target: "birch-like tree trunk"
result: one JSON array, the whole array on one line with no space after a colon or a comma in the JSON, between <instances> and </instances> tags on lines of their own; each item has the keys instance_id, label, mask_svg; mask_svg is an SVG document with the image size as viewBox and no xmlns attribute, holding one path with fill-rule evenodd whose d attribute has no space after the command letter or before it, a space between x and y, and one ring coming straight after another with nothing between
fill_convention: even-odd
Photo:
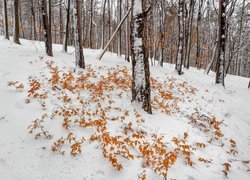
<instances>
[{"instance_id":1,"label":"birch-like tree trunk","mask_svg":"<svg viewBox=\"0 0 250 180\"><path fill-rule=\"evenodd\" d=\"M19 2L18 0L14 0L14 26L13 37L13 41L17 44L21 44L19 38Z\"/></svg>"},{"instance_id":2,"label":"birch-like tree trunk","mask_svg":"<svg viewBox=\"0 0 250 180\"><path fill-rule=\"evenodd\" d=\"M80 67L85 69L85 65L83 51L83 45L82 34L81 29L82 31L81 24L81 4L80 0L74 0L74 34L75 50L75 54L76 66Z\"/></svg>"},{"instance_id":3,"label":"birch-like tree trunk","mask_svg":"<svg viewBox=\"0 0 250 180\"><path fill-rule=\"evenodd\" d=\"M178 46L176 62L176 69L179 75L183 74L182 73L183 54L184 38L184 27L185 29L184 24L184 0L179 0L178 7L178 23L179 27L178 42Z\"/></svg>"},{"instance_id":4,"label":"birch-like tree trunk","mask_svg":"<svg viewBox=\"0 0 250 180\"><path fill-rule=\"evenodd\" d=\"M132 65L132 78L133 76L132 85L132 101L138 101L136 102L142 103L142 108L147 112L151 114L152 110L150 102L150 92L151 94L150 85L150 79L149 81L150 75L149 64L148 60L146 56L145 47L144 43L145 43L143 34L144 28L143 16L142 5L142 0L132 0L132 7L131 36L131 43Z\"/></svg>"},{"instance_id":5,"label":"birch-like tree trunk","mask_svg":"<svg viewBox=\"0 0 250 180\"><path fill-rule=\"evenodd\" d=\"M218 36L218 46L217 59L217 63L216 78L215 83L218 83L223 85L224 86L225 86L224 82L225 64L225 52L226 34L226 0L220 0L219 3L219 12L218 23L219 27Z\"/></svg>"},{"instance_id":6,"label":"birch-like tree trunk","mask_svg":"<svg viewBox=\"0 0 250 180\"><path fill-rule=\"evenodd\" d=\"M8 24L8 15L7 11L8 13L7 8L7 0L4 0L3 9L4 13L3 11L4 17L4 38L9 40Z\"/></svg>"}]
</instances>

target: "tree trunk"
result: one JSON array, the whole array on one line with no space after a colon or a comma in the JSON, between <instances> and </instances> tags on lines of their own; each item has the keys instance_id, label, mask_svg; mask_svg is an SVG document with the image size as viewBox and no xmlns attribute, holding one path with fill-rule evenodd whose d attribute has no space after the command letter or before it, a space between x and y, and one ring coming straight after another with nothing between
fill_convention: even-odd
<instances>
[{"instance_id":1,"label":"tree trunk","mask_svg":"<svg viewBox=\"0 0 250 180\"><path fill-rule=\"evenodd\" d=\"M191 44L192 34L192 28L193 18L193 14L194 10L195 2L194 0L190 0L189 12L188 27L187 38L187 42L186 46L187 44L186 54L185 58L186 58L185 62L185 66L188 70L189 69L190 59Z\"/></svg>"},{"instance_id":2,"label":"tree trunk","mask_svg":"<svg viewBox=\"0 0 250 180\"><path fill-rule=\"evenodd\" d=\"M132 64L132 78L133 76L132 85L132 101L136 101L140 103L142 103L142 108L147 112L151 114L152 114L152 110L150 102L150 79L149 81L150 75L149 64L148 60L146 56L145 47L144 43L145 43L143 31L144 31L144 24L142 6L142 1L140 0L132 0L132 7L131 36L131 42Z\"/></svg>"},{"instance_id":3,"label":"tree trunk","mask_svg":"<svg viewBox=\"0 0 250 180\"><path fill-rule=\"evenodd\" d=\"M240 76L241 75L240 70L240 68L242 59L241 55L242 57L241 43L243 42L241 41L242 39L243 22L243 19L245 7L245 0L243 0L243 3L241 11L241 16L239 28L239 34L238 43L239 49L236 55L237 68L236 69L236 75Z\"/></svg>"},{"instance_id":4,"label":"tree trunk","mask_svg":"<svg viewBox=\"0 0 250 180\"><path fill-rule=\"evenodd\" d=\"M68 0L67 3L67 14L65 26L65 31L63 45L63 51L67 52L68 41L69 33L69 28L70 14L70 0Z\"/></svg>"},{"instance_id":5,"label":"tree trunk","mask_svg":"<svg viewBox=\"0 0 250 180\"><path fill-rule=\"evenodd\" d=\"M90 0L90 20L89 24L90 22L89 29L89 48L93 49L91 48L93 48L92 41L92 35L93 31L92 33L93 25L93 0Z\"/></svg>"},{"instance_id":6,"label":"tree trunk","mask_svg":"<svg viewBox=\"0 0 250 180\"><path fill-rule=\"evenodd\" d=\"M7 5L7 0L4 0L3 8L4 14L4 38L9 40L8 24L8 20Z\"/></svg>"},{"instance_id":7,"label":"tree trunk","mask_svg":"<svg viewBox=\"0 0 250 180\"><path fill-rule=\"evenodd\" d=\"M18 0L14 0L14 29L13 40L16 44L20 44L19 35L19 2Z\"/></svg>"},{"instance_id":8,"label":"tree trunk","mask_svg":"<svg viewBox=\"0 0 250 180\"><path fill-rule=\"evenodd\" d=\"M81 15L81 5L80 0L74 0L74 29L75 35L74 33L75 43L75 54L76 66L80 67L85 69L85 65L83 51L83 42L82 38Z\"/></svg>"},{"instance_id":9,"label":"tree trunk","mask_svg":"<svg viewBox=\"0 0 250 180\"><path fill-rule=\"evenodd\" d=\"M37 40L36 24L36 18L34 9L34 5L33 0L29 0L30 4L31 16L32 16L33 28L33 39L36 40Z\"/></svg>"},{"instance_id":10,"label":"tree trunk","mask_svg":"<svg viewBox=\"0 0 250 180\"><path fill-rule=\"evenodd\" d=\"M195 65L198 69L198 67L200 56L200 27L199 29L200 25L201 17L202 16L201 12L203 4L203 0L201 0L200 2L199 0L198 11L197 19L196 30L196 61Z\"/></svg>"},{"instance_id":11,"label":"tree trunk","mask_svg":"<svg viewBox=\"0 0 250 180\"><path fill-rule=\"evenodd\" d=\"M104 45L105 41L104 43L105 39L105 17L106 3L107 0L104 0L103 6L103 10L102 14L103 12L102 17L102 34L101 49L105 48L104 47Z\"/></svg>"},{"instance_id":12,"label":"tree trunk","mask_svg":"<svg viewBox=\"0 0 250 180\"><path fill-rule=\"evenodd\" d=\"M126 43L125 49L126 47L125 54L125 60L128 62L130 62L129 49L129 43L130 45L129 37L129 18L127 18L126 23L125 38L125 42L126 40L125 45ZM128 8L129 4L128 0L126 0L126 11L128 11Z\"/></svg>"},{"instance_id":13,"label":"tree trunk","mask_svg":"<svg viewBox=\"0 0 250 180\"><path fill-rule=\"evenodd\" d=\"M117 55L120 56L121 56L121 28L118 32L117 41ZM117 8L118 12L118 19L117 17L118 21L117 20L118 24L120 22L122 17L121 18L122 12L121 8L122 0L118 0L117 3L118 10Z\"/></svg>"},{"instance_id":14,"label":"tree trunk","mask_svg":"<svg viewBox=\"0 0 250 180\"><path fill-rule=\"evenodd\" d=\"M184 27L185 29L184 24L184 0L179 0L178 9L178 19L179 29L178 42L178 46L176 62L176 69L179 75L183 74L182 73L183 54L184 37Z\"/></svg>"},{"instance_id":15,"label":"tree trunk","mask_svg":"<svg viewBox=\"0 0 250 180\"><path fill-rule=\"evenodd\" d=\"M62 5L60 2L59 9L59 14L60 28L59 33L60 41L59 39L61 45L63 42L63 24L64 26L63 21L63 12Z\"/></svg>"},{"instance_id":16,"label":"tree trunk","mask_svg":"<svg viewBox=\"0 0 250 180\"><path fill-rule=\"evenodd\" d=\"M48 56L53 56L52 50L52 46L51 29L49 27L48 15L47 8L47 2L46 0L42 0L41 3L42 3L41 5L42 11L42 15L44 30L44 37L46 52Z\"/></svg>"},{"instance_id":17,"label":"tree trunk","mask_svg":"<svg viewBox=\"0 0 250 180\"><path fill-rule=\"evenodd\" d=\"M218 19L219 19L218 23L219 27L218 38L218 44L217 61L216 78L215 82L216 84L219 83L225 86L224 82L225 64L225 50L226 36L225 32L226 28L226 0L220 0L219 3L219 15Z\"/></svg>"},{"instance_id":18,"label":"tree trunk","mask_svg":"<svg viewBox=\"0 0 250 180\"><path fill-rule=\"evenodd\" d=\"M160 37L159 41L161 42L159 42L160 48L160 55L158 63L158 67L159 66L163 67L164 55L164 35L165 27L164 29L165 14L164 10L165 6L164 5L164 1L162 0L161 1L159 6L162 8L158 11L160 11L159 14L160 15L159 19L159 23L160 27L159 26L160 32Z\"/></svg>"}]
</instances>

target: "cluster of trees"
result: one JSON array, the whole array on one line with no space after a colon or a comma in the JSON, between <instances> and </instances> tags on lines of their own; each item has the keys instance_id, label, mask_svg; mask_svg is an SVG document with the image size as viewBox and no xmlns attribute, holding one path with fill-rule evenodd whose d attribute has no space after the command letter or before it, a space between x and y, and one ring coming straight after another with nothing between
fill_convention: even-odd
<instances>
[{"instance_id":1,"label":"cluster of trees","mask_svg":"<svg viewBox=\"0 0 250 180\"><path fill-rule=\"evenodd\" d=\"M0 7L3 13L0 16L0 33L4 34L5 39L9 39L9 34L13 35L13 42L20 44L19 37L34 40L45 41L47 55L53 56L52 43L57 43L62 44L63 50L67 52L67 46L71 45L75 45L75 51L76 65L85 69L83 47L97 49L101 48L107 50L117 53L118 57L125 53L125 60L128 61L132 60L133 74L132 92L132 99L143 103L143 107L147 112L151 113L150 101L149 64L163 66L163 62L176 63L176 69L179 75L183 74L182 69L183 67L187 69L191 66L199 69L203 68L208 75L210 70L216 72L216 78L215 82L224 85L224 79L227 74L250 77L249 40L249 2L245 0L0 0Z\"/></svg>"}]
</instances>

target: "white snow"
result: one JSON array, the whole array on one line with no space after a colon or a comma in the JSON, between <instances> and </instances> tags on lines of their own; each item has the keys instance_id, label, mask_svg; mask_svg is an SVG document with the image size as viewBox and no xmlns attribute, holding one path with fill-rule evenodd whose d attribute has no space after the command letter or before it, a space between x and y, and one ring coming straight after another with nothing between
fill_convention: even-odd
<instances>
[{"instance_id":1,"label":"white snow","mask_svg":"<svg viewBox=\"0 0 250 180\"><path fill-rule=\"evenodd\" d=\"M208 76L193 68L185 71L183 76L178 76L174 69L174 65L165 64L164 68L158 67L151 67L151 76L162 84L164 92L169 92L177 100L176 104L180 111L174 114L165 114L161 109L153 110L153 115L149 115L141 110L135 103L130 103L131 97L130 92L124 93L122 100L113 95L120 93L113 90L110 94L122 109L127 109L131 114L135 108L146 122L142 126L137 127L149 133L164 134L168 149L172 150L174 146L170 139L174 137L181 137L184 131L188 133L188 144L192 145L198 142L206 143L206 148L196 148L191 156L194 163L193 167L184 164L184 157L180 154L176 162L168 171L168 179L234 179L246 180L250 178L249 164L242 164L241 160L250 161L250 91L247 87L249 80L245 78L227 75L226 80L226 88L214 84L215 75L213 72ZM27 128L35 118L39 118L44 112L37 101L32 100L30 104L26 104L29 76L41 78L50 74L44 62L51 60L63 71L74 69L75 65L74 55L70 54L74 49L69 47L69 54L60 52L62 45L53 45L54 57L45 56L44 43L40 42L33 42L21 39L21 45L17 45L10 41L0 39L0 180L12 180L16 179L25 180L65 180L70 179L79 180L83 179L106 180L135 180L144 169L146 169L147 180L160 180L164 178L156 174L150 168L142 168L143 161L139 158L132 160L121 159L123 170L119 172L111 166L107 159L103 158L102 152L98 148L98 144L87 142L83 145L82 154L74 157L70 156L68 152L63 156L51 152L51 146L57 137L64 135L65 131L60 123L60 119L47 120L54 126L44 125L52 131L53 136L52 140L43 139L35 140L33 135L28 134ZM99 50L84 49L86 65L91 65L96 71L100 71L101 75L107 74L107 70L113 68L127 68L130 72L131 65L122 58L117 58L117 55L107 52L102 61L96 60ZM223 124L219 126L224 136L220 139L210 144L206 141L211 136L190 123L189 116L195 112L194 108L198 108L201 114L223 120ZM121 127L119 121L108 121L108 130L113 134L119 134ZM24 84L24 90L17 90L12 87L7 87L8 81L18 81ZM238 154L234 155L226 153L230 150L229 139L236 141ZM228 162L232 165L227 178L223 175L224 168L222 164ZM90 133L90 129L85 130L77 129L76 133L85 135ZM208 164L198 161L198 156L213 161ZM48 106L52 107L53 103L58 101L52 98L48 102ZM158 93L153 90L152 97L157 97ZM83 98L88 98L89 94L82 93ZM126 122L132 121L135 119L131 116ZM171 104L172 100L168 100L165 104ZM218 146L222 143L226 144L222 147ZM93 77L93 82L99 80ZM114 111L112 116L117 116ZM203 122L201 117L198 122ZM177 110L173 106L172 111Z\"/></svg>"}]
</instances>

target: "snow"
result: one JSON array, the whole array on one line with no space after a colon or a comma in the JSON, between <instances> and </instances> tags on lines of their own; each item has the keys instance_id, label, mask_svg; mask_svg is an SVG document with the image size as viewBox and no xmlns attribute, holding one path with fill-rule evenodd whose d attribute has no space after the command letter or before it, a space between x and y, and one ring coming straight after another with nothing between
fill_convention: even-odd
<instances>
[{"instance_id":1,"label":"snow","mask_svg":"<svg viewBox=\"0 0 250 180\"><path fill-rule=\"evenodd\" d=\"M250 92L247 88L249 80L245 78L227 75L226 80L226 88L214 84L215 74L204 75L202 71L191 68L187 72L184 68L184 76L178 76L173 65L164 63L164 68L158 67L151 67L151 76L161 83L165 92L169 92L178 99L177 104L180 111L174 114L167 114L158 110L153 110L153 115L145 114L136 103L130 103L131 98L130 91L120 99L114 98L120 107L129 111L129 113L135 109L140 113L146 122L137 129L142 129L150 133L164 134L169 148L174 147L170 140L174 137L181 137L184 131L188 133L188 143L193 144L197 142L204 142L208 148L196 148L191 157L195 163L192 167L184 164L182 154L168 172L168 179L236 179L249 180L249 164L244 165L240 160L250 160L250 110ZM35 140L33 136L29 134L27 128L35 118L39 118L43 111L35 100L29 104L25 103L28 87L28 77L33 76L40 78L44 75L49 76L49 72L44 62L51 59L62 70L74 70L75 64L74 55L70 54L75 50L69 47L69 54L61 52L61 45L53 45L54 57L45 56L44 43L40 42L34 42L21 39L21 46L6 40L0 40L0 166L0 179L9 180L18 179L37 180L48 179L58 180L77 179L93 179L97 180L108 179L136 180L143 169L141 159L128 160L122 159L123 169L120 173L111 166L107 159L103 158L101 151L97 148L98 144L86 142L83 147L83 154L73 157L66 153L64 157L56 153L52 153L50 149L53 142L65 132L61 125L49 127L53 134L53 139L49 140L43 139ZM188 118L193 113L195 108L199 109L202 114L209 116L214 116L219 120L223 120L221 130L224 135L220 140L212 143L207 143L208 134L191 124ZM105 76L108 69L126 67L131 74L130 65L122 58L118 58L117 55L107 52L102 61L97 60L96 56L99 54L99 50L84 49L86 64L91 66ZM116 121L108 121L108 130L113 134L120 133L120 124ZM237 144L238 154L234 155L226 153L229 149L228 142L232 138ZM25 88L21 91L11 87L7 87L8 81L18 81L23 83ZM164 179L155 173L149 168L146 168L147 179ZM227 178L224 175L222 171L224 168L222 164L230 161L231 167ZM212 159L212 163L208 164L198 161L196 157L202 157L206 159ZM90 129L84 132L78 129L77 134L88 134ZM55 119L50 123L56 125L60 120ZM87 99L90 95L82 93L82 97ZM152 91L152 97L156 97L158 92ZM52 98L48 106L52 106L55 99ZM219 143L226 143L222 148ZM131 116L126 122L133 120ZM104 68L98 70L98 66ZM173 88L169 88L172 82ZM110 95L118 93L114 91ZM117 116L114 111L113 116Z\"/></svg>"}]
</instances>

